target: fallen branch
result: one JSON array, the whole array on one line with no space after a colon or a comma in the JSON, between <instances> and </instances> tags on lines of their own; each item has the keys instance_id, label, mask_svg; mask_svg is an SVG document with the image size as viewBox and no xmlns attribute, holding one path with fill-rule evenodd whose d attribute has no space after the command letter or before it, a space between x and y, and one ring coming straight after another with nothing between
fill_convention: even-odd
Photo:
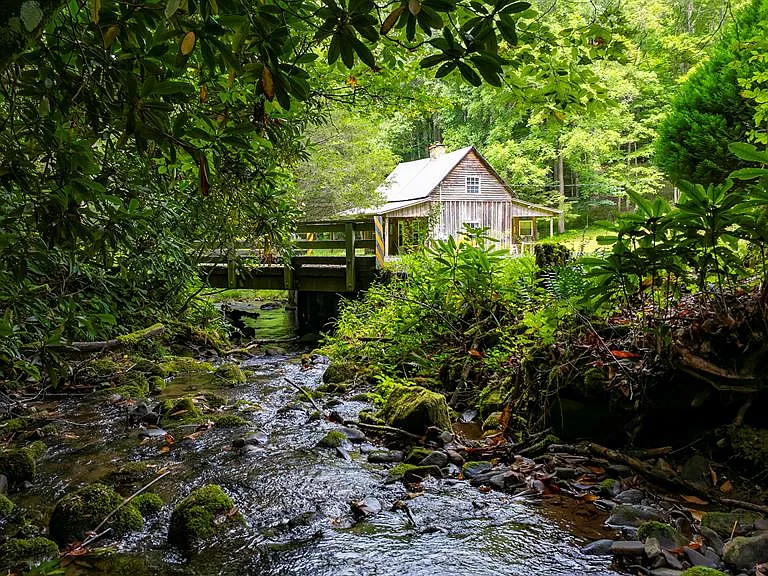
<instances>
[{"instance_id":1,"label":"fallen branch","mask_svg":"<svg viewBox=\"0 0 768 576\"><path fill-rule=\"evenodd\" d=\"M719 498L719 502L725 505L732 506L736 508L741 508L763 513L764 514L768 514L768 506L758 504L746 501L728 498Z\"/></svg>"},{"instance_id":2,"label":"fallen branch","mask_svg":"<svg viewBox=\"0 0 768 576\"><path fill-rule=\"evenodd\" d=\"M401 429L384 425L378 425L359 422L354 422L358 427L369 430L379 432L393 434L397 434L416 441L421 442L423 441L423 437Z\"/></svg>"},{"instance_id":3,"label":"fallen branch","mask_svg":"<svg viewBox=\"0 0 768 576\"><path fill-rule=\"evenodd\" d=\"M284 378L284 380L300 392L304 394L318 412L322 412L322 409L317 405L315 401L309 393L304 388L299 386L288 378Z\"/></svg>"},{"instance_id":4,"label":"fallen branch","mask_svg":"<svg viewBox=\"0 0 768 576\"><path fill-rule=\"evenodd\" d=\"M114 339L104 341L84 342L71 342L67 344L55 344L46 346L50 349L79 353L93 353L111 350L125 346L130 346L142 341L152 338L164 332L165 328L163 324L156 324L147 328L120 336Z\"/></svg>"}]
</instances>

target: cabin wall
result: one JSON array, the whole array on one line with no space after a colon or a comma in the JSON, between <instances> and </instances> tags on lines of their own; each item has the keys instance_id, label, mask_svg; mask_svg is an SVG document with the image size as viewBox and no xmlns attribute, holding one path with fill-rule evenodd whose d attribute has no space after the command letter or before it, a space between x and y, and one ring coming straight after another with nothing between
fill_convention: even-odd
<instances>
[{"instance_id":1,"label":"cabin wall","mask_svg":"<svg viewBox=\"0 0 768 576\"><path fill-rule=\"evenodd\" d=\"M444 179L440 185L431 192L430 199L434 201L473 200L481 199L488 200L508 201L511 197L507 190L494 174L487 169L475 152L471 151L458 163ZM466 176L480 176L480 194L466 192Z\"/></svg>"},{"instance_id":2,"label":"cabin wall","mask_svg":"<svg viewBox=\"0 0 768 576\"><path fill-rule=\"evenodd\" d=\"M512 230L512 218L519 207L514 205L509 201L443 201L441 214L439 223L433 236L444 239L451 235L456 236L463 228L463 223L473 223L480 227L488 227L491 235L505 245L510 243Z\"/></svg>"}]
</instances>

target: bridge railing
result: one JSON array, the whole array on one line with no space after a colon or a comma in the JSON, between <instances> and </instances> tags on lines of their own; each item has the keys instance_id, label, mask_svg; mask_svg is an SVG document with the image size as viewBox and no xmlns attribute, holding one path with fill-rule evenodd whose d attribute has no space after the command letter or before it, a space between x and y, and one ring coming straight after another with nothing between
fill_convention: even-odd
<instances>
[{"instance_id":1,"label":"bridge railing","mask_svg":"<svg viewBox=\"0 0 768 576\"><path fill-rule=\"evenodd\" d=\"M289 265L283 264L284 284L286 289L293 289L295 285L295 277L297 269L312 266L345 267L345 287L350 293L356 289L356 260L361 257L356 255L357 249L374 250L376 242L373 238L374 224L372 220L352 220L348 221L302 222L296 226L293 244L301 252L292 257ZM212 264L227 264L227 285L234 288L237 284L237 272L239 264L244 260L251 258L261 258L265 255L260 251L241 244L222 250L212 251L202 254L198 259L199 263ZM315 250L326 252L326 254L314 254ZM276 265L262 264L264 267Z\"/></svg>"}]
</instances>

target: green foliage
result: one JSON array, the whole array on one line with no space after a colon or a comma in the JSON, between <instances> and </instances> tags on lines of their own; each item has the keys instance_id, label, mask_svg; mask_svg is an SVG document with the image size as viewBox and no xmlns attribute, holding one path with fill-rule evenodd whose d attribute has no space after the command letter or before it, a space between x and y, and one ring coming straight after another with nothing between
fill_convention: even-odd
<instances>
[{"instance_id":1,"label":"green foliage","mask_svg":"<svg viewBox=\"0 0 768 576\"><path fill-rule=\"evenodd\" d=\"M723 181L732 171L744 165L728 151L728 143L743 140L756 129L755 118L756 110L750 97L760 97L755 91L743 91L739 84L746 82L753 88L766 71L765 60L753 57L753 37L764 37L764 28L768 19L768 3L763 0L754 0L737 17L728 30L718 41L710 58L692 73L676 95L670 112L659 127L659 136L656 146L656 162L675 185L682 180L701 183L705 186Z\"/></svg>"}]
</instances>

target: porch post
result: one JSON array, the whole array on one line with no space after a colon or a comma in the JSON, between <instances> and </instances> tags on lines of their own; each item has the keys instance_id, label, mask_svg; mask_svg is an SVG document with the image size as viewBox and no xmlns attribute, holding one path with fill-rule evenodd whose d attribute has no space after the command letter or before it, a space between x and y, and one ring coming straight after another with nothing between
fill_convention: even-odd
<instances>
[{"instance_id":1,"label":"porch post","mask_svg":"<svg viewBox=\"0 0 768 576\"><path fill-rule=\"evenodd\" d=\"M536 217L532 217L532 230L534 242L538 240L538 236L537 219Z\"/></svg>"},{"instance_id":2,"label":"porch post","mask_svg":"<svg viewBox=\"0 0 768 576\"><path fill-rule=\"evenodd\" d=\"M384 244L385 248L384 249L384 256L386 259L389 255L390 241L390 226L389 217L385 216L384 219L384 239L385 237Z\"/></svg>"},{"instance_id":3,"label":"porch post","mask_svg":"<svg viewBox=\"0 0 768 576\"><path fill-rule=\"evenodd\" d=\"M554 219L555 218L551 217L549 219L549 236L550 238L553 237L554 233L554 229L553 231L554 225Z\"/></svg>"},{"instance_id":4,"label":"porch post","mask_svg":"<svg viewBox=\"0 0 768 576\"><path fill-rule=\"evenodd\" d=\"M375 243L376 267L379 269L383 267L385 255L385 240L383 216L379 215L375 215L374 217L375 239L374 237Z\"/></svg>"},{"instance_id":5,"label":"porch post","mask_svg":"<svg viewBox=\"0 0 768 576\"><path fill-rule=\"evenodd\" d=\"M565 232L565 228L564 213L560 212L558 219L558 233L560 233L561 234Z\"/></svg>"}]
</instances>

